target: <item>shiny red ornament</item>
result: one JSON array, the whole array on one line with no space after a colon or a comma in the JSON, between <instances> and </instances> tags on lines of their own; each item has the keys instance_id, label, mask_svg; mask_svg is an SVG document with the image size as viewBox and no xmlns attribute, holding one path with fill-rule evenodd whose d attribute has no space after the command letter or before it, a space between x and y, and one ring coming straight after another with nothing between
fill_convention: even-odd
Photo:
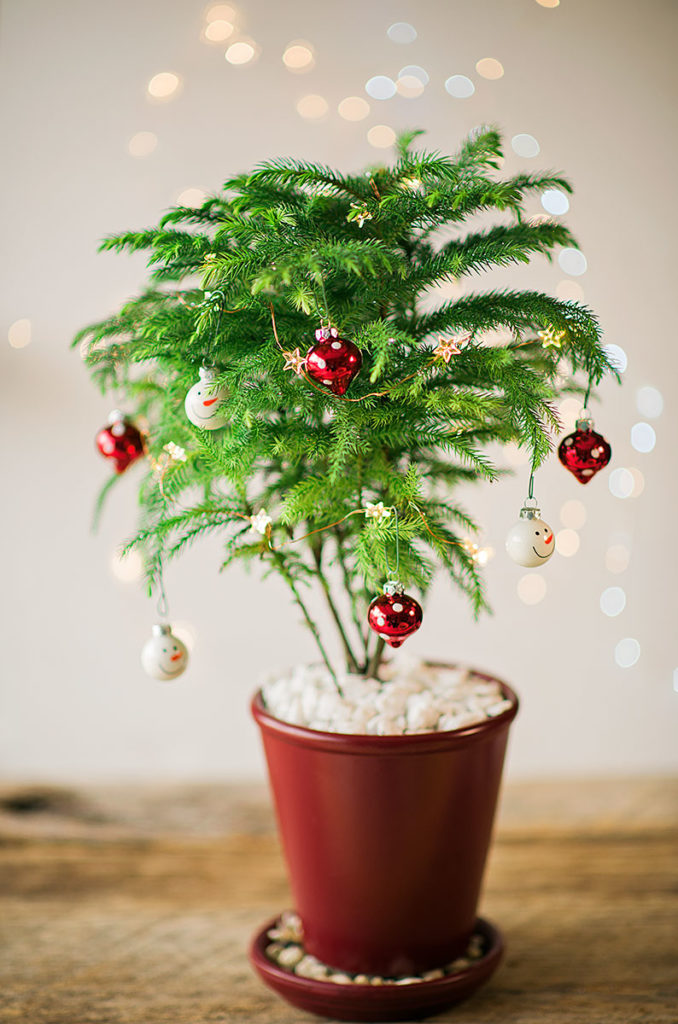
<instances>
[{"instance_id":1,"label":"shiny red ornament","mask_svg":"<svg viewBox=\"0 0 678 1024\"><path fill-rule=\"evenodd\" d=\"M123 416L121 412L116 410L110 414L107 425L99 431L96 437L96 446L103 456L113 461L116 474L121 474L132 463L144 454L144 447L142 435L130 420Z\"/></svg>"},{"instance_id":2,"label":"shiny red ornament","mask_svg":"<svg viewBox=\"0 0 678 1024\"><path fill-rule=\"evenodd\" d=\"M334 394L340 396L344 395L350 384L361 368L362 362L362 354L355 344L339 337L336 329L332 327L324 327L315 331L316 343L309 350L306 356L305 367L306 374L316 383L326 386Z\"/></svg>"},{"instance_id":3,"label":"shiny red ornament","mask_svg":"<svg viewBox=\"0 0 678 1024\"><path fill-rule=\"evenodd\" d=\"M374 598L368 609L368 623L373 630L393 648L397 648L421 626L423 615L422 608L416 600L405 593L400 583L390 582L385 584L383 594Z\"/></svg>"},{"instance_id":4,"label":"shiny red ornament","mask_svg":"<svg viewBox=\"0 0 678 1024\"><path fill-rule=\"evenodd\" d=\"M607 465L611 457L611 447L604 437L593 430L593 421L588 418L577 419L575 431L564 438L561 442L558 449L558 457L562 464L583 484L588 483L593 477L597 473Z\"/></svg>"}]
</instances>

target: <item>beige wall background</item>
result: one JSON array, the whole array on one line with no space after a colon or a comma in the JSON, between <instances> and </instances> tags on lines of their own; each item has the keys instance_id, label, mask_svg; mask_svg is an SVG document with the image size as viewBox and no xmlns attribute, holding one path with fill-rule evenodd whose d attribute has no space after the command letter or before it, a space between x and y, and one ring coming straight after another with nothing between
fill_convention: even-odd
<instances>
[{"instance_id":1,"label":"beige wall background","mask_svg":"<svg viewBox=\"0 0 678 1024\"><path fill-rule=\"evenodd\" d=\"M234 571L218 576L219 544L203 543L166 573L173 618L195 635L190 671L173 685L156 684L142 673L138 656L156 613L138 585L113 576L110 558L134 526L135 472L115 491L97 537L88 532L94 497L109 470L93 449L93 437L115 403L97 394L69 340L79 326L115 308L144 279L143 259L95 254L97 241L108 232L150 224L187 189L215 190L226 176L267 158L288 154L356 169L385 155L366 139L372 126L424 127L428 146L449 150L478 123L497 122L507 137L505 170L564 169L577 187L567 219L582 243L589 269L577 277L544 262L463 286L521 285L580 295L600 314L609 341L626 351L624 387L605 383L595 421L613 445L613 467L635 470L636 497L619 498L610 491L608 470L584 489L554 460L539 475L537 487L546 519L559 530L564 503L576 499L586 508L576 555L556 555L543 573L547 591L537 604L524 604L516 590L524 573L504 556L502 540L525 495L526 467L502 483L468 492L467 504L487 526L483 541L497 551L486 572L495 615L475 625L463 600L441 579L430 594L424 626L404 653L463 661L497 672L516 686L524 701L511 743L510 770L513 776L669 772L678 768L676 666L676 430L675 237L675 33L678 8L669 0L563 0L553 9L532 0L346 0L341 4L247 0L238 5L237 32L226 44L204 40L206 6L196 0L6 0L2 5L2 294L0 360L2 379L2 599L0 770L5 776L56 780L257 777L263 769L246 703L261 673L315 656L281 583ZM376 74L395 78L405 65L421 65L431 78L421 96L378 101L366 96L364 83ZM288 43L300 39L312 43L316 65L306 73L291 73L280 59ZM181 88L165 102L149 99L146 84L160 71L179 75ZM256 41L258 59L239 67L223 59L228 44L244 36ZM363 96L371 105L367 119L352 123L340 118L336 107L346 96ZM657 387L665 400L662 415L651 420L637 408L638 390ZM631 445L631 428L642 420L656 429L655 450L641 454ZM300 117L295 104L308 93L325 97L328 113L315 121ZM612 586L624 589L627 606L614 618L600 611L601 594ZM537 138L541 151L533 160L515 155L510 140L522 132ZM466 75L476 86L472 97L455 100L444 88L452 75ZM641 654L630 668L616 664L615 651L622 640L637 640ZM152 132L158 143L147 156L130 155L129 142L138 132ZM415 26L416 41L393 43L386 30L401 20ZM487 81L475 69L485 56L502 62L504 77Z\"/></svg>"}]
</instances>

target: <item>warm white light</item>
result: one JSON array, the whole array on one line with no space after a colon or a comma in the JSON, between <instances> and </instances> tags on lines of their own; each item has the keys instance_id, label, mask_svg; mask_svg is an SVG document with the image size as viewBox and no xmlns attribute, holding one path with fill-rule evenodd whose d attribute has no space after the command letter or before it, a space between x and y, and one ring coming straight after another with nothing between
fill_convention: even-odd
<instances>
[{"instance_id":1,"label":"warm white light","mask_svg":"<svg viewBox=\"0 0 678 1024\"><path fill-rule=\"evenodd\" d=\"M388 38L393 42L399 44L409 44L416 40L417 36L417 31L411 24L403 22L398 22L393 24L388 28L387 33Z\"/></svg>"},{"instance_id":2,"label":"warm white light","mask_svg":"<svg viewBox=\"0 0 678 1024\"><path fill-rule=\"evenodd\" d=\"M180 79L176 74L169 72L161 72L152 77L148 83L147 88L148 94L156 99L167 99L174 95L178 89L180 84Z\"/></svg>"},{"instance_id":3,"label":"warm white light","mask_svg":"<svg viewBox=\"0 0 678 1024\"><path fill-rule=\"evenodd\" d=\"M324 97L316 94L310 94L301 98L296 104L296 108L299 115L306 119L318 119L324 117L328 110L328 104Z\"/></svg>"},{"instance_id":4,"label":"warm white light","mask_svg":"<svg viewBox=\"0 0 678 1024\"><path fill-rule=\"evenodd\" d=\"M481 548L474 554L474 562L481 567L485 567L494 556L495 553L493 548L488 546L488 547Z\"/></svg>"},{"instance_id":5,"label":"warm white light","mask_svg":"<svg viewBox=\"0 0 678 1024\"><path fill-rule=\"evenodd\" d=\"M145 131L141 131L132 136L129 140L127 146L129 154L135 157L144 157L149 155L156 149L158 141L157 137L153 132Z\"/></svg>"},{"instance_id":6,"label":"warm white light","mask_svg":"<svg viewBox=\"0 0 678 1024\"><path fill-rule=\"evenodd\" d=\"M548 8L555 8L560 5L560 0L536 0L537 3L543 7Z\"/></svg>"},{"instance_id":7,"label":"warm white light","mask_svg":"<svg viewBox=\"0 0 678 1024\"><path fill-rule=\"evenodd\" d=\"M313 50L309 43L299 41L288 45L283 54L282 60L288 69L297 72L306 72L311 70L315 64L315 60Z\"/></svg>"},{"instance_id":8,"label":"warm white light","mask_svg":"<svg viewBox=\"0 0 678 1024\"><path fill-rule=\"evenodd\" d=\"M394 81L390 77L379 75L369 79L365 85L365 91L373 98L379 100L386 100L392 98L396 93L396 86Z\"/></svg>"},{"instance_id":9,"label":"warm white light","mask_svg":"<svg viewBox=\"0 0 678 1024\"><path fill-rule=\"evenodd\" d=\"M533 605L538 603L545 597L547 589L546 581L543 575L531 574L526 574L519 580L516 588L519 599L524 603L528 605Z\"/></svg>"},{"instance_id":10,"label":"warm white light","mask_svg":"<svg viewBox=\"0 0 678 1024\"><path fill-rule=\"evenodd\" d=\"M396 134L393 129L385 125L376 125L369 129L367 136L368 141L374 148L387 148L393 145L396 139Z\"/></svg>"},{"instance_id":11,"label":"warm white light","mask_svg":"<svg viewBox=\"0 0 678 1024\"><path fill-rule=\"evenodd\" d=\"M512 148L517 155L526 158L532 158L537 156L540 151L540 147L538 141L531 135L525 133L521 133L514 136L511 141Z\"/></svg>"},{"instance_id":12,"label":"warm white light","mask_svg":"<svg viewBox=\"0 0 678 1024\"><path fill-rule=\"evenodd\" d=\"M350 96L341 101L338 106L338 113L344 119L350 121L358 121L362 120L369 115L370 110L370 106L362 97Z\"/></svg>"},{"instance_id":13,"label":"warm white light","mask_svg":"<svg viewBox=\"0 0 678 1024\"><path fill-rule=\"evenodd\" d=\"M504 69L502 65L497 59L487 57L480 60L476 63L476 70L478 74L487 79L493 80L501 78L504 74Z\"/></svg>"},{"instance_id":14,"label":"warm white light","mask_svg":"<svg viewBox=\"0 0 678 1024\"><path fill-rule=\"evenodd\" d=\"M583 502L577 499L572 499L565 502L560 509L560 520L563 525L573 530L577 530L582 528L586 522L587 518L587 512L586 507Z\"/></svg>"},{"instance_id":15,"label":"warm white light","mask_svg":"<svg viewBox=\"0 0 678 1024\"><path fill-rule=\"evenodd\" d=\"M544 209L549 213L555 216L559 216L568 212L570 206L568 197L565 192L556 188L546 189L542 194L541 199L541 203Z\"/></svg>"},{"instance_id":16,"label":"warm white light","mask_svg":"<svg viewBox=\"0 0 678 1024\"><path fill-rule=\"evenodd\" d=\"M398 93L406 98L415 98L421 95L424 90L424 84L416 77L412 75L408 75L398 78L396 85Z\"/></svg>"},{"instance_id":17,"label":"warm white light","mask_svg":"<svg viewBox=\"0 0 678 1024\"><path fill-rule=\"evenodd\" d=\"M21 318L12 323L8 330L8 339L10 346L16 349L20 349L26 347L31 341L31 321L26 318Z\"/></svg>"},{"instance_id":18,"label":"warm white light","mask_svg":"<svg viewBox=\"0 0 678 1024\"><path fill-rule=\"evenodd\" d=\"M177 197L177 205L185 207L198 207L202 205L206 198L206 193L201 189L194 187L189 187L181 192Z\"/></svg>"},{"instance_id":19,"label":"warm white light","mask_svg":"<svg viewBox=\"0 0 678 1024\"><path fill-rule=\"evenodd\" d=\"M132 550L123 557L116 551L112 552L109 561L109 565L111 573L118 581L126 583L131 583L139 581L143 574L143 561L141 556L136 550Z\"/></svg>"},{"instance_id":20,"label":"warm white light","mask_svg":"<svg viewBox=\"0 0 678 1024\"><path fill-rule=\"evenodd\" d=\"M631 430L631 443L633 448L639 452L644 453L649 453L654 449L656 442L656 434L654 429L650 424L643 422L639 422L634 425Z\"/></svg>"},{"instance_id":21,"label":"warm white light","mask_svg":"<svg viewBox=\"0 0 678 1024\"><path fill-rule=\"evenodd\" d=\"M566 279L564 279L556 285L555 293L558 298L565 301L573 301L582 302L584 299L584 290L578 282Z\"/></svg>"},{"instance_id":22,"label":"warm white light","mask_svg":"<svg viewBox=\"0 0 678 1024\"><path fill-rule=\"evenodd\" d=\"M630 550L625 544L618 543L609 546L606 552L605 563L607 570L615 574L619 574L623 572L627 569L630 562Z\"/></svg>"},{"instance_id":23,"label":"warm white light","mask_svg":"<svg viewBox=\"0 0 678 1024\"><path fill-rule=\"evenodd\" d=\"M453 75L446 80L445 84L445 88L448 93L455 98L469 98L475 91L475 87L473 83L467 76L461 75Z\"/></svg>"},{"instance_id":24,"label":"warm white light","mask_svg":"<svg viewBox=\"0 0 678 1024\"><path fill-rule=\"evenodd\" d=\"M207 24L203 33L204 38L211 42L222 42L230 38L235 30L235 26L228 20L217 19Z\"/></svg>"},{"instance_id":25,"label":"warm white light","mask_svg":"<svg viewBox=\"0 0 678 1024\"><path fill-rule=\"evenodd\" d=\"M558 261L562 271L572 276L579 276L585 273L587 269L587 260L583 253L579 250L573 247L565 247L559 252Z\"/></svg>"},{"instance_id":26,"label":"warm white light","mask_svg":"<svg viewBox=\"0 0 678 1024\"><path fill-rule=\"evenodd\" d=\"M600 600L600 607L602 612L609 617L616 617L623 611L626 605L626 596L625 592L621 587L613 586L605 589L601 595Z\"/></svg>"},{"instance_id":27,"label":"warm white light","mask_svg":"<svg viewBox=\"0 0 678 1024\"><path fill-rule=\"evenodd\" d=\"M580 541L579 534L573 529L566 528L558 532L556 539L556 549L557 553L565 557L572 557L578 552L580 545Z\"/></svg>"},{"instance_id":28,"label":"warm white light","mask_svg":"<svg viewBox=\"0 0 678 1024\"><path fill-rule=\"evenodd\" d=\"M640 656L640 644L636 639L630 638L625 638L616 644L614 655L615 661L618 666L624 668L629 668L636 664Z\"/></svg>"},{"instance_id":29,"label":"warm white light","mask_svg":"<svg viewBox=\"0 0 678 1024\"><path fill-rule=\"evenodd\" d=\"M638 497L643 492L645 484L645 480L641 471L634 467L629 468L633 481L633 486L631 494L631 497Z\"/></svg>"},{"instance_id":30,"label":"warm white light","mask_svg":"<svg viewBox=\"0 0 678 1024\"><path fill-rule=\"evenodd\" d=\"M569 397L562 400L559 404L558 409L559 415L564 427L567 428L574 425L581 412L582 406L582 400Z\"/></svg>"},{"instance_id":31,"label":"warm white light","mask_svg":"<svg viewBox=\"0 0 678 1024\"><path fill-rule=\"evenodd\" d=\"M613 496L623 499L630 497L634 489L634 478L629 469L623 468L618 468L611 471L608 481L609 489Z\"/></svg>"},{"instance_id":32,"label":"warm white light","mask_svg":"<svg viewBox=\"0 0 678 1024\"><path fill-rule=\"evenodd\" d=\"M189 652L193 650L196 639L196 631L194 626L190 623L183 621L173 621L172 626L172 633L180 639L185 645Z\"/></svg>"},{"instance_id":33,"label":"warm white light","mask_svg":"<svg viewBox=\"0 0 678 1024\"><path fill-rule=\"evenodd\" d=\"M230 63L234 65L243 65L252 61L256 55L256 47L251 41L241 40L228 47L225 53L225 59Z\"/></svg>"},{"instance_id":34,"label":"warm white light","mask_svg":"<svg viewBox=\"0 0 678 1024\"><path fill-rule=\"evenodd\" d=\"M649 418L658 418L662 413L664 404L662 395L657 388L646 386L641 388L637 391L636 400L636 404L639 412L643 415Z\"/></svg>"},{"instance_id":35,"label":"warm white light","mask_svg":"<svg viewBox=\"0 0 678 1024\"><path fill-rule=\"evenodd\" d=\"M399 78L403 77L412 76L416 78L425 86L429 83L430 77L423 67L416 65L408 65L400 69L398 76Z\"/></svg>"},{"instance_id":36,"label":"warm white light","mask_svg":"<svg viewBox=\"0 0 678 1024\"><path fill-rule=\"evenodd\" d=\"M231 21L236 21L238 12L234 6L227 4L217 4L211 6L208 10L205 16L205 20L209 23L220 20Z\"/></svg>"},{"instance_id":37,"label":"warm white light","mask_svg":"<svg viewBox=\"0 0 678 1024\"><path fill-rule=\"evenodd\" d=\"M603 346L603 349L615 368L620 372L625 372L628 365L628 361L626 353L621 347L615 344L610 344Z\"/></svg>"}]
</instances>

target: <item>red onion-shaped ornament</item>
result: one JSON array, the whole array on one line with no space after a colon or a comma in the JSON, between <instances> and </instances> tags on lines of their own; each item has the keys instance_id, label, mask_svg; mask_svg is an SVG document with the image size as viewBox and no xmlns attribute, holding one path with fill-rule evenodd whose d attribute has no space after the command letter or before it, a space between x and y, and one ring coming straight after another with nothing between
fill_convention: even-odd
<instances>
[{"instance_id":1,"label":"red onion-shaped ornament","mask_svg":"<svg viewBox=\"0 0 678 1024\"><path fill-rule=\"evenodd\" d=\"M305 369L307 375L315 382L326 387L335 395L343 396L362 366L362 354L355 344L350 341L339 338L335 327L324 327L315 331L316 343L309 350L306 356Z\"/></svg>"},{"instance_id":2,"label":"red onion-shaped ornament","mask_svg":"<svg viewBox=\"0 0 678 1024\"><path fill-rule=\"evenodd\" d=\"M561 442L558 449L558 457L562 464L583 484L588 483L593 477L597 473L609 463L611 456L611 446L603 436L593 430L593 420L587 416L576 420L576 430L564 438Z\"/></svg>"},{"instance_id":3,"label":"red onion-shaped ornament","mask_svg":"<svg viewBox=\"0 0 678 1024\"><path fill-rule=\"evenodd\" d=\"M116 474L121 474L132 463L144 454L144 447L142 435L135 425L118 410L114 410L109 416L107 425L99 431L96 437L96 446L102 455L113 462Z\"/></svg>"},{"instance_id":4,"label":"red onion-shaped ornament","mask_svg":"<svg viewBox=\"0 0 678 1024\"><path fill-rule=\"evenodd\" d=\"M393 648L399 648L406 639L420 628L423 617L422 608L414 598L404 593L404 588L399 582L389 581L384 586L383 594L374 598L368 609L368 623L373 630Z\"/></svg>"}]
</instances>

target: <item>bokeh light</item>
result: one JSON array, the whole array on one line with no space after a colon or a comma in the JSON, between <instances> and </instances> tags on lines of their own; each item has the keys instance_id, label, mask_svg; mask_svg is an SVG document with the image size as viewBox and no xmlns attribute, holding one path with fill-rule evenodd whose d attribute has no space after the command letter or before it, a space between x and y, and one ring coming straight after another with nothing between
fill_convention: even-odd
<instances>
[{"instance_id":1,"label":"bokeh light","mask_svg":"<svg viewBox=\"0 0 678 1024\"><path fill-rule=\"evenodd\" d=\"M564 399L559 403L558 410L560 418L565 429L573 428L581 412L582 406L582 400L573 397L569 397Z\"/></svg>"},{"instance_id":2,"label":"bokeh light","mask_svg":"<svg viewBox=\"0 0 678 1024\"><path fill-rule=\"evenodd\" d=\"M425 87L419 78L412 75L407 75L397 78L396 87L399 94L406 98L418 98L423 92Z\"/></svg>"},{"instance_id":3,"label":"bokeh light","mask_svg":"<svg viewBox=\"0 0 678 1024\"><path fill-rule=\"evenodd\" d=\"M453 75L446 80L445 84L445 88L448 93L455 98L467 98L474 94L475 90L474 83L467 77L463 75Z\"/></svg>"},{"instance_id":4,"label":"bokeh light","mask_svg":"<svg viewBox=\"0 0 678 1024\"><path fill-rule=\"evenodd\" d=\"M526 158L532 158L537 156L541 150L538 141L532 135L525 133L519 133L512 138L511 143L512 148L517 155Z\"/></svg>"},{"instance_id":5,"label":"bokeh light","mask_svg":"<svg viewBox=\"0 0 678 1024\"><path fill-rule=\"evenodd\" d=\"M545 8L555 8L560 5L560 0L535 0L539 5Z\"/></svg>"},{"instance_id":6,"label":"bokeh light","mask_svg":"<svg viewBox=\"0 0 678 1024\"><path fill-rule=\"evenodd\" d=\"M573 530L581 529L585 525L587 518L587 510L583 502L577 499L570 499L563 504L560 510L560 520L563 525Z\"/></svg>"},{"instance_id":7,"label":"bokeh light","mask_svg":"<svg viewBox=\"0 0 678 1024\"><path fill-rule=\"evenodd\" d=\"M654 449L656 442L656 434L654 428L649 424L644 422L640 422L633 425L631 432L631 443L633 448L637 451L643 453L649 453Z\"/></svg>"},{"instance_id":8,"label":"bokeh light","mask_svg":"<svg viewBox=\"0 0 678 1024\"><path fill-rule=\"evenodd\" d=\"M500 78L504 75L504 69L501 63L494 58L489 57L480 59L476 64L476 71L482 77L492 81Z\"/></svg>"},{"instance_id":9,"label":"bokeh light","mask_svg":"<svg viewBox=\"0 0 678 1024\"><path fill-rule=\"evenodd\" d=\"M350 121L359 121L364 119L370 114L370 105L362 97L354 96L350 96L341 101L338 106L338 113L344 119Z\"/></svg>"},{"instance_id":10,"label":"bokeh light","mask_svg":"<svg viewBox=\"0 0 678 1024\"><path fill-rule=\"evenodd\" d=\"M663 398L659 390L650 386L644 386L637 391L636 398L636 402L637 408L640 413L648 418L657 418L662 414L664 405Z\"/></svg>"},{"instance_id":11,"label":"bokeh light","mask_svg":"<svg viewBox=\"0 0 678 1024\"><path fill-rule=\"evenodd\" d=\"M225 53L225 59L230 63L234 65L243 65L251 62L257 55L257 49L255 44L250 40L241 40L230 45Z\"/></svg>"},{"instance_id":12,"label":"bokeh light","mask_svg":"<svg viewBox=\"0 0 678 1024\"><path fill-rule=\"evenodd\" d=\"M616 498L625 499L632 495L634 488L634 478L629 469L620 467L613 470L608 479L609 490Z\"/></svg>"},{"instance_id":13,"label":"bokeh light","mask_svg":"<svg viewBox=\"0 0 678 1024\"><path fill-rule=\"evenodd\" d=\"M209 23L220 20L231 21L237 20L237 10L233 5L227 4L216 4L211 6L206 13L205 18L206 22Z\"/></svg>"},{"instance_id":14,"label":"bokeh light","mask_svg":"<svg viewBox=\"0 0 678 1024\"><path fill-rule=\"evenodd\" d=\"M641 650L639 642L633 638L625 638L617 643L614 653L614 658L617 665L623 668L629 668L636 664L639 659Z\"/></svg>"},{"instance_id":15,"label":"bokeh light","mask_svg":"<svg viewBox=\"0 0 678 1024\"><path fill-rule=\"evenodd\" d=\"M216 19L207 24L203 32L203 36L208 42L217 43L223 42L230 38L235 30L235 26L230 21L221 19Z\"/></svg>"},{"instance_id":16,"label":"bokeh light","mask_svg":"<svg viewBox=\"0 0 678 1024\"><path fill-rule=\"evenodd\" d=\"M565 557L572 557L578 552L580 545L580 538L578 533L574 529L566 528L556 534L556 552Z\"/></svg>"},{"instance_id":17,"label":"bokeh light","mask_svg":"<svg viewBox=\"0 0 678 1024\"><path fill-rule=\"evenodd\" d=\"M382 100L386 100L392 98L396 93L396 84L391 78L381 75L377 75L369 79L365 85L365 90L373 99Z\"/></svg>"},{"instance_id":18,"label":"bokeh light","mask_svg":"<svg viewBox=\"0 0 678 1024\"><path fill-rule=\"evenodd\" d=\"M582 287L578 282L567 279L559 281L555 289L555 293L558 298L565 301L573 301L582 302L584 299L584 291Z\"/></svg>"},{"instance_id":19,"label":"bokeh light","mask_svg":"<svg viewBox=\"0 0 678 1024\"><path fill-rule=\"evenodd\" d=\"M31 321L26 318L21 318L12 323L8 330L8 339L10 346L16 349L22 349L31 343Z\"/></svg>"},{"instance_id":20,"label":"bokeh light","mask_svg":"<svg viewBox=\"0 0 678 1024\"><path fill-rule=\"evenodd\" d=\"M149 81L147 85L147 91L150 96L155 99L169 99L176 93L180 85L180 81L179 76L171 72L162 72L153 76Z\"/></svg>"},{"instance_id":21,"label":"bokeh light","mask_svg":"<svg viewBox=\"0 0 678 1024\"><path fill-rule=\"evenodd\" d=\"M621 587L613 586L605 589L601 595L600 600L600 607L602 612L609 617L616 617L623 611L626 605L626 593Z\"/></svg>"},{"instance_id":22,"label":"bokeh light","mask_svg":"<svg viewBox=\"0 0 678 1024\"><path fill-rule=\"evenodd\" d=\"M296 105L296 109L300 116L306 119L316 120L324 117L327 113L329 108L326 100L323 96L316 94L310 94L300 98Z\"/></svg>"},{"instance_id":23,"label":"bokeh light","mask_svg":"<svg viewBox=\"0 0 678 1024\"><path fill-rule=\"evenodd\" d=\"M572 276L580 276L586 272L588 264L585 256L581 251L573 247L566 247L560 250L558 258L558 262L563 272Z\"/></svg>"},{"instance_id":24,"label":"bokeh light","mask_svg":"<svg viewBox=\"0 0 678 1024\"><path fill-rule=\"evenodd\" d=\"M310 43L303 41L296 41L287 45L282 57L283 62L288 69L297 73L304 73L309 71L315 66L315 61L313 49Z\"/></svg>"},{"instance_id":25,"label":"bokeh light","mask_svg":"<svg viewBox=\"0 0 678 1024\"><path fill-rule=\"evenodd\" d=\"M544 576L539 574L526 574L519 579L516 589L518 597L524 604L531 605L537 604L545 597L547 590L547 585Z\"/></svg>"},{"instance_id":26,"label":"bokeh light","mask_svg":"<svg viewBox=\"0 0 678 1024\"><path fill-rule=\"evenodd\" d=\"M369 129L367 136L368 141L374 148L387 148L393 145L396 139L396 134L394 130L388 126L384 125L376 125Z\"/></svg>"},{"instance_id":27,"label":"bokeh light","mask_svg":"<svg viewBox=\"0 0 678 1024\"><path fill-rule=\"evenodd\" d=\"M408 44L414 42L417 37L417 31L411 24L404 22L398 22L393 24L388 28L387 33L388 38L393 42L399 44Z\"/></svg>"},{"instance_id":28,"label":"bokeh light","mask_svg":"<svg viewBox=\"0 0 678 1024\"><path fill-rule=\"evenodd\" d=\"M619 574L625 571L629 566L631 554L629 547L623 543L613 543L607 549L605 557L605 565L607 570L615 574Z\"/></svg>"},{"instance_id":29,"label":"bokeh light","mask_svg":"<svg viewBox=\"0 0 678 1024\"><path fill-rule=\"evenodd\" d=\"M541 203L544 209L549 213L555 216L559 216L567 213L570 207L569 200L565 192L556 188L551 188L544 191L541 197Z\"/></svg>"},{"instance_id":30,"label":"bokeh light","mask_svg":"<svg viewBox=\"0 0 678 1024\"><path fill-rule=\"evenodd\" d=\"M140 131L130 138L127 145L127 149L130 155L138 158L142 158L151 154L157 148L158 140L157 136L153 132L147 131Z\"/></svg>"},{"instance_id":31,"label":"bokeh light","mask_svg":"<svg viewBox=\"0 0 678 1024\"><path fill-rule=\"evenodd\" d=\"M144 568L142 556L134 549L123 556L117 551L112 552L109 561L109 566L111 573L118 581L126 583L133 583L137 582L142 578Z\"/></svg>"},{"instance_id":32,"label":"bokeh light","mask_svg":"<svg viewBox=\"0 0 678 1024\"><path fill-rule=\"evenodd\" d=\"M205 191L196 187L188 187L181 192L177 197L176 201L177 205L185 207L198 207L203 204L207 196Z\"/></svg>"},{"instance_id":33,"label":"bokeh light","mask_svg":"<svg viewBox=\"0 0 678 1024\"><path fill-rule=\"evenodd\" d=\"M603 346L603 349L615 368L622 373L626 371L628 364L627 356L625 350L618 345L614 344L610 344Z\"/></svg>"},{"instance_id":34,"label":"bokeh light","mask_svg":"<svg viewBox=\"0 0 678 1024\"><path fill-rule=\"evenodd\" d=\"M400 69L398 74L398 78L411 76L418 79L425 87L429 83L430 77L426 70L422 67L418 65L408 65Z\"/></svg>"},{"instance_id":35,"label":"bokeh light","mask_svg":"<svg viewBox=\"0 0 678 1024\"><path fill-rule=\"evenodd\" d=\"M196 630L192 623L184 621L173 621L172 626L172 633L176 636L184 643L190 653L194 648L196 640Z\"/></svg>"}]
</instances>

